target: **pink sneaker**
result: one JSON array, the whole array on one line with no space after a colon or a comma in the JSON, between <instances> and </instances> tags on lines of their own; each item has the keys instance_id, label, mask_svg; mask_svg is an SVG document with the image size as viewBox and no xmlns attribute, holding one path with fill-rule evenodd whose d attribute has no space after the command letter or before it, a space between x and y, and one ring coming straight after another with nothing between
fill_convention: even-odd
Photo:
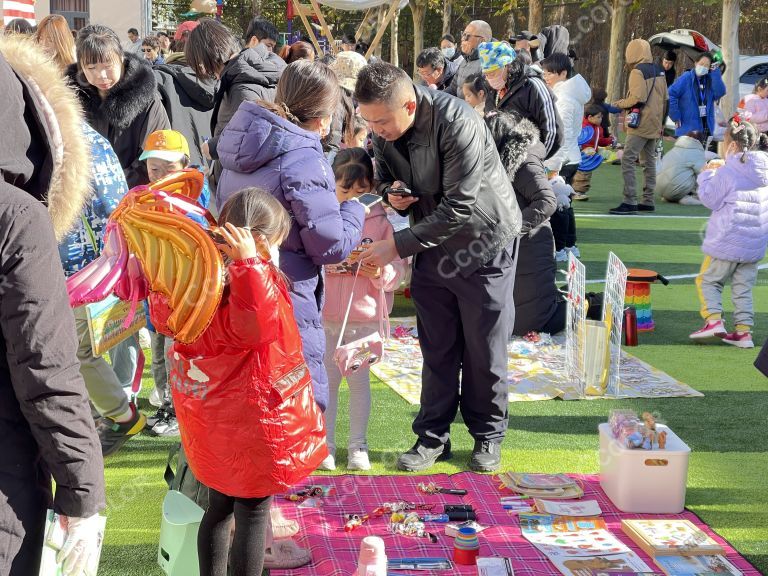
<instances>
[{"instance_id":1,"label":"pink sneaker","mask_svg":"<svg viewBox=\"0 0 768 576\"><path fill-rule=\"evenodd\" d=\"M754 348L754 344L752 338L751 333L747 332L741 333L737 332L733 332L726 335L722 340L724 343L741 348Z\"/></svg>"},{"instance_id":2,"label":"pink sneaker","mask_svg":"<svg viewBox=\"0 0 768 576\"><path fill-rule=\"evenodd\" d=\"M689 338L695 341L707 341L725 338L727 334L724 324L722 320L719 320L715 322L708 322L699 330L690 334Z\"/></svg>"}]
</instances>

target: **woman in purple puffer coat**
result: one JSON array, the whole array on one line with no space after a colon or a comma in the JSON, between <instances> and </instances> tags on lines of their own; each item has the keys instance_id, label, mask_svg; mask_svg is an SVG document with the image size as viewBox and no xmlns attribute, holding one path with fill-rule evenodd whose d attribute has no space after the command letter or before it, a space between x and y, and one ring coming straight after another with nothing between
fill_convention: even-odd
<instances>
[{"instance_id":1,"label":"woman in purple puffer coat","mask_svg":"<svg viewBox=\"0 0 768 576\"><path fill-rule=\"evenodd\" d=\"M224 169L218 186L216 199L219 207L238 190L252 185L271 192L291 214L293 224L290 234L280 247L280 268L289 277L294 311L301 334L305 359L311 371L316 402L324 409L328 398L328 383L323 361L325 341L321 312L324 298L322 265L342 262L360 242L365 215L364 207L357 201L337 202L333 172L323 153L321 138L328 133L339 96L338 80L332 70L320 62L301 60L287 66L277 86L275 104L244 102L221 135L218 144L219 158Z\"/></svg>"}]
</instances>

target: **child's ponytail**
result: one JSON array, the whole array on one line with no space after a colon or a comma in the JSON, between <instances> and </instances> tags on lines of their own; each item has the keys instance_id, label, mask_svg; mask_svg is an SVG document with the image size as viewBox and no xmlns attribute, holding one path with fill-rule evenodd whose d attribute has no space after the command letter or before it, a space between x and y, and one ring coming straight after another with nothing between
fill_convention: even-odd
<instances>
[{"instance_id":1,"label":"child's ponytail","mask_svg":"<svg viewBox=\"0 0 768 576\"><path fill-rule=\"evenodd\" d=\"M728 126L728 136L740 149L742 153L740 160L742 163L746 163L746 153L758 149L761 142L761 135L755 126L737 114L730 119Z\"/></svg>"}]
</instances>

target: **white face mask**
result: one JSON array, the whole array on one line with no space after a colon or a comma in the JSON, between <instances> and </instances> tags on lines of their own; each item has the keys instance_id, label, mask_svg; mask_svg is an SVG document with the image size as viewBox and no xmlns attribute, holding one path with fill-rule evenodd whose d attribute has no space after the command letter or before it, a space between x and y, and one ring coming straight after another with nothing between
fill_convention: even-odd
<instances>
[{"instance_id":1,"label":"white face mask","mask_svg":"<svg viewBox=\"0 0 768 576\"><path fill-rule=\"evenodd\" d=\"M270 254L271 262L277 267L279 267L279 258L280 260L279 251L279 246L270 246Z\"/></svg>"},{"instance_id":2,"label":"white face mask","mask_svg":"<svg viewBox=\"0 0 768 576\"><path fill-rule=\"evenodd\" d=\"M486 77L488 83L494 90L498 91L502 89L506 84L506 80L503 74L498 74L492 78Z\"/></svg>"},{"instance_id":3,"label":"white face mask","mask_svg":"<svg viewBox=\"0 0 768 576\"><path fill-rule=\"evenodd\" d=\"M697 65L695 68L695 72L696 76L701 77L707 75L709 72L709 68L710 67Z\"/></svg>"},{"instance_id":4,"label":"white face mask","mask_svg":"<svg viewBox=\"0 0 768 576\"><path fill-rule=\"evenodd\" d=\"M448 59L452 58L455 54L455 48L451 47L447 48L443 48L441 53L445 56L444 57Z\"/></svg>"}]
</instances>

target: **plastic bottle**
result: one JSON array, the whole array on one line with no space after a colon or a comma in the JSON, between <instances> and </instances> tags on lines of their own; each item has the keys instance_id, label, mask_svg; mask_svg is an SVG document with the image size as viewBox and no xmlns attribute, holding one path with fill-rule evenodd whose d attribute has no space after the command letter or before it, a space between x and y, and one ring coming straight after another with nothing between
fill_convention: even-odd
<instances>
[{"instance_id":1,"label":"plastic bottle","mask_svg":"<svg viewBox=\"0 0 768 576\"><path fill-rule=\"evenodd\" d=\"M357 570L353 574L353 576L387 576L387 559L385 551L385 545L382 538L375 536L369 536L362 540L359 553Z\"/></svg>"},{"instance_id":2,"label":"plastic bottle","mask_svg":"<svg viewBox=\"0 0 768 576\"><path fill-rule=\"evenodd\" d=\"M446 523L450 521L450 517L446 514L426 514L420 518L422 522L444 522Z\"/></svg>"}]
</instances>

